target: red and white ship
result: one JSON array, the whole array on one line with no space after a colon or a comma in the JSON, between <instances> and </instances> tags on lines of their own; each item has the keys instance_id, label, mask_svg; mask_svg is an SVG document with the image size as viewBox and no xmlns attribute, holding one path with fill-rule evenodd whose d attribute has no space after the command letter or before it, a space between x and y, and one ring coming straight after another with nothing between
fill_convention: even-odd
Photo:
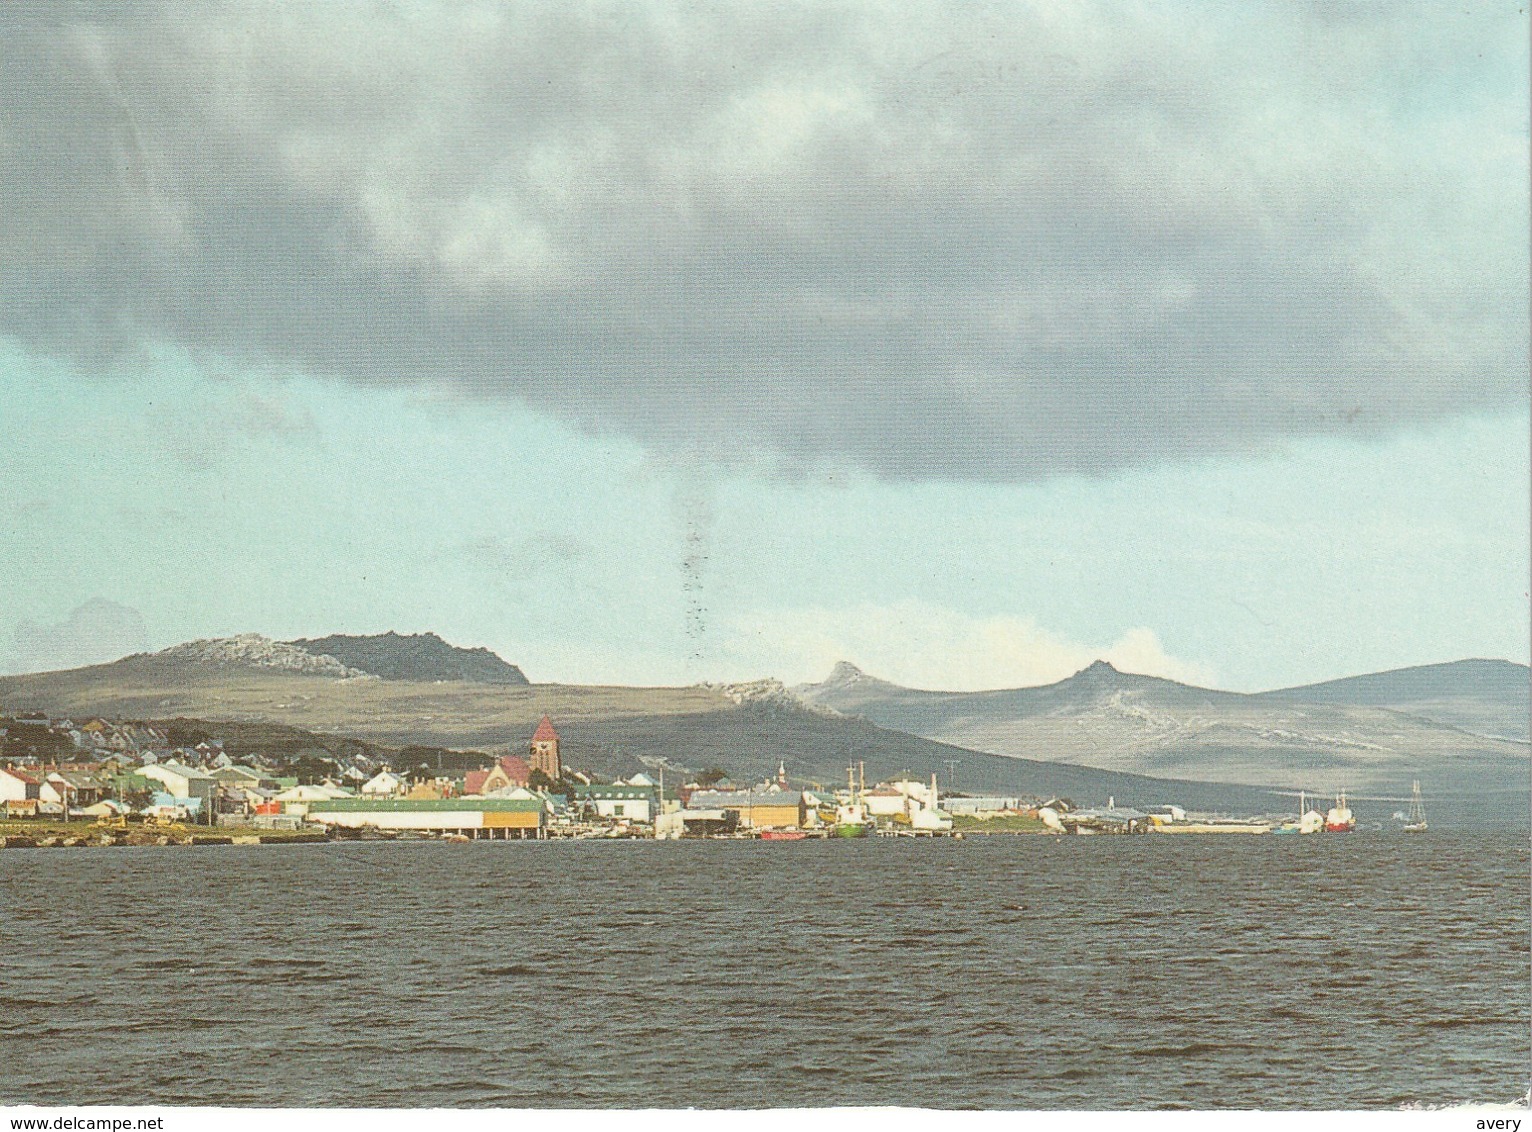
<instances>
[{"instance_id":1,"label":"red and white ship","mask_svg":"<svg viewBox=\"0 0 1532 1132\"><path fill-rule=\"evenodd\" d=\"M1341 833L1354 831L1356 824L1355 818L1347 803L1345 792L1341 791L1337 796L1335 804L1326 814L1324 828L1327 833Z\"/></svg>"}]
</instances>

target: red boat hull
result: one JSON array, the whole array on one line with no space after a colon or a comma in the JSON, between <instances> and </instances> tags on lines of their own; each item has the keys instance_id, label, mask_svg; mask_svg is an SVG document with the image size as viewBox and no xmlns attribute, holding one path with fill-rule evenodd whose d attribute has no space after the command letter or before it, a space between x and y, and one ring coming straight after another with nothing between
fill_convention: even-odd
<instances>
[{"instance_id":1,"label":"red boat hull","mask_svg":"<svg viewBox=\"0 0 1532 1132\"><path fill-rule=\"evenodd\" d=\"M765 830L760 833L760 838L764 840L789 840L794 841L807 839L807 832L799 830Z\"/></svg>"}]
</instances>

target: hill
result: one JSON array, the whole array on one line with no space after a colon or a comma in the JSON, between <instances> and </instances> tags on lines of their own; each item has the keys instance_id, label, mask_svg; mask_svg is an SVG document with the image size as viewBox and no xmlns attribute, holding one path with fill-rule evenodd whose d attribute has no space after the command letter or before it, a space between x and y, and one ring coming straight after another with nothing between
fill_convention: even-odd
<instances>
[{"instance_id":1,"label":"hill","mask_svg":"<svg viewBox=\"0 0 1532 1132\"><path fill-rule=\"evenodd\" d=\"M648 688L337 679L323 674L275 668L232 668L165 654L146 654L108 664L62 672L0 677L0 707L122 719L197 721L240 734L246 746L266 740L289 746L302 738L293 729L315 737L314 744L333 748L340 738L393 749L408 744L445 748L522 749L544 713L556 720L568 762L608 776L667 766L674 774L719 765L741 782L772 777L781 759L797 781L843 782L848 762L863 761L872 780L907 771L923 778L934 772L970 793L1061 794L1083 801L1176 801L1189 806L1236 811L1263 810L1284 804L1265 791L1234 785L1158 781L1129 774L1004 757L955 747L802 705L773 681L714 687Z\"/></svg>"},{"instance_id":2,"label":"hill","mask_svg":"<svg viewBox=\"0 0 1532 1132\"><path fill-rule=\"evenodd\" d=\"M1102 662L1053 685L972 694L905 689L842 665L823 683L790 690L771 680L737 685L644 688L379 679L330 656L315 667L282 651L313 659L305 647L283 643L270 664L250 664L203 643L65 672L0 677L0 708L123 719L186 719L280 725L387 747L522 748L543 713L557 721L572 762L603 774L629 774L643 766L695 769L718 764L741 780L768 777L784 759L795 780L842 782L848 761L865 761L873 778L906 770L924 778L934 770L966 791L1071 795L1079 800L1145 803L1174 800L1197 809L1271 810L1271 790L1331 791L1343 787L1386 803L1407 794L1411 778L1424 780L1434 819L1446 806L1524 813L1529 763L1526 745L1478 735L1385 707L1297 700L1285 692L1245 696L1120 672Z\"/></svg>"},{"instance_id":3,"label":"hill","mask_svg":"<svg viewBox=\"0 0 1532 1132\"><path fill-rule=\"evenodd\" d=\"M1470 659L1447 663L1399 669L1262 693L1263 698L1295 701L1381 707L1437 722L1479 735L1528 742L1532 710L1532 673L1527 666L1502 660Z\"/></svg>"},{"instance_id":4,"label":"hill","mask_svg":"<svg viewBox=\"0 0 1532 1132\"><path fill-rule=\"evenodd\" d=\"M1431 719L1365 703L1347 703L1337 690L1329 701L1274 694L1249 695L1197 688L1164 679L1123 673L1100 661L1064 681L1038 687L969 693L938 692L903 688L841 664L825 682L793 689L807 703L859 716L878 725L980 751L1158 777L1277 786L1298 785L1325 792L1341 788L1397 792L1413 778L1426 779L1434 792L1471 793L1489 790L1525 790L1529 763L1526 744L1472 733Z\"/></svg>"},{"instance_id":5,"label":"hill","mask_svg":"<svg viewBox=\"0 0 1532 1132\"><path fill-rule=\"evenodd\" d=\"M519 667L509 663L487 648L463 648L450 645L433 632L404 636L391 631L380 635L364 636L333 635L316 639L298 639L286 643L310 654L333 657L343 665L388 680L425 681L463 681L488 684L525 685L530 683Z\"/></svg>"}]
</instances>

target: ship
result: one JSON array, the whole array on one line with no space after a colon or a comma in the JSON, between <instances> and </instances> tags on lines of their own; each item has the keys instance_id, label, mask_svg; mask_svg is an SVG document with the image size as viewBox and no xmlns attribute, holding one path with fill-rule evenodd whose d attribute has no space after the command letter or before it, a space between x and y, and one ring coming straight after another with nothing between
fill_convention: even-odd
<instances>
[{"instance_id":1,"label":"ship","mask_svg":"<svg viewBox=\"0 0 1532 1132\"><path fill-rule=\"evenodd\" d=\"M1428 829L1422 800L1420 782L1416 779L1412 785L1412 799L1408 819L1402 831L1413 833L1424 832Z\"/></svg>"},{"instance_id":2,"label":"ship","mask_svg":"<svg viewBox=\"0 0 1532 1132\"><path fill-rule=\"evenodd\" d=\"M1299 791L1299 800L1298 817L1296 821L1289 819L1276 827L1273 832L1279 834L1310 834L1320 832L1325 828L1325 815L1318 810L1309 807L1305 791Z\"/></svg>"},{"instance_id":3,"label":"ship","mask_svg":"<svg viewBox=\"0 0 1532 1132\"><path fill-rule=\"evenodd\" d=\"M1348 805L1344 789L1337 794L1335 805L1329 810L1325 816L1324 828L1326 833L1340 833L1351 832L1355 829L1356 821L1354 816Z\"/></svg>"},{"instance_id":4,"label":"ship","mask_svg":"<svg viewBox=\"0 0 1532 1132\"><path fill-rule=\"evenodd\" d=\"M862 769L862 787L858 788L856 777L857 768L848 766L848 796L846 802L836 805L834 823L830 832L833 837L852 838L869 836L873 831L872 826L862 794L865 789L865 770Z\"/></svg>"}]
</instances>

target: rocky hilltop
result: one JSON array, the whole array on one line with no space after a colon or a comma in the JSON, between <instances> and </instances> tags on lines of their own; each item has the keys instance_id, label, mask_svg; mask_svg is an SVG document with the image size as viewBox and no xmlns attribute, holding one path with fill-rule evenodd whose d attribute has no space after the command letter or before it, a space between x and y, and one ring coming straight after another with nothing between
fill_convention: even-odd
<instances>
[{"instance_id":1,"label":"rocky hilltop","mask_svg":"<svg viewBox=\"0 0 1532 1132\"><path fill-rule=\"evenodd\" d=\"M384 679L431 682L446 681L525 686L530 683L520 669L486 648L461 648L450 645L433 632L411 635L390 632L368 636L333 635L317 639L296 639L285 644L312 654L335 658L337 662Z\"/></svg>"},{"instance_id":2,"label":"rocky hilltop","mask_svg":"<svg viewBox=\"0 0 1532 1132\"><path fill-rule=\"evenodd\" d=\"M837 716L841 713L830 707L805 701L776 678L763 678L751 681L730 683L704 682L697 687L721 694L736 705L750 705L786 711L808 711L816 714Z\"/></svg>"},{"instance_id":3,"label":"rocky hilltop","mask_svg":"<svg viewBox=\"0 0 1532 1132\"><path fill-rule=\"evenodd\" d=\"M485 648L464 649L453 646L434 633L407 635L391 632L369 636L332 635L324 638L277 641L253 632L225 638L193 640L150 654L137 654L133 659L160 659L212 669L264 669L337 679L374 679L421 682L457 681L481 684L526 686L530 683L520 669Z\"/></svg>"},{"instance_id":4,"label":"rocky hilltop","mask_svg":"<svg viewBox=\"0 0 1532 1132\"><path fill-rule=\"evenodd\" d=\"M340 679L369 677L370 673L347 665L332 655L318 654L290 643L279 642L258 634L250 633L226 638L200 639L172 646L152 655L159 657L207 666L271 669Z\"/></svg>"}]
</instances>

